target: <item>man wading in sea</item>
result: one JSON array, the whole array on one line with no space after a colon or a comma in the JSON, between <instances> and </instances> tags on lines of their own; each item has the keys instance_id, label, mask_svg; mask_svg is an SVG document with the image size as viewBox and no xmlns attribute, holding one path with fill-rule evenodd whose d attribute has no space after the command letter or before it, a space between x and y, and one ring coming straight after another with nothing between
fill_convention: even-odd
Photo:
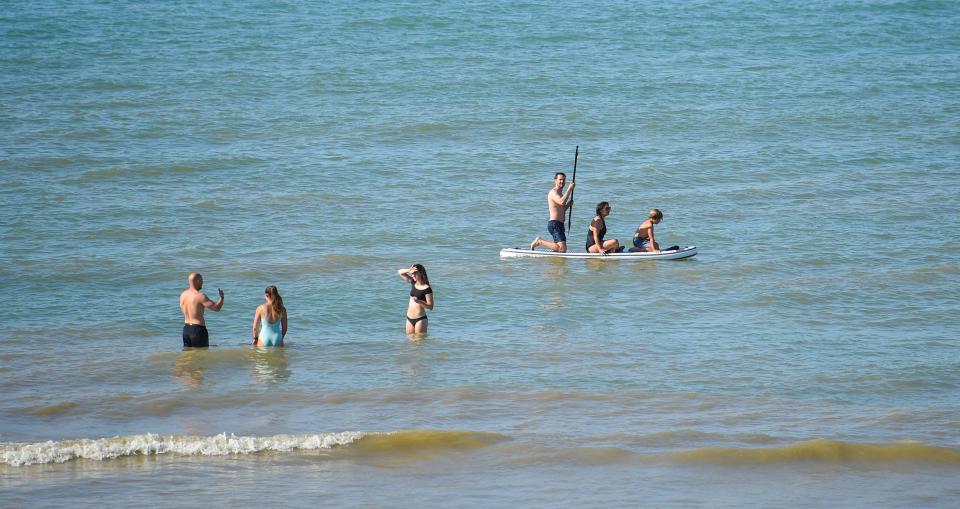
<instances>
[{"instance_id":1,"label":"man wading in sea","mask_svg":"<svg viewBox=\"0 0 960 509\"><path fill-rule=\"evenodd\" d=\"M184 315L183 342L183 347L209 347L209 341L208 332L205 326L204 315L204 308L208 308L215 312L220 312L224 302L224 292L218 288L219 298L215 303L202 292L203 278L199 273L193 272L188 275L188 288L180 294L180 308Z\"/></svg>"},{"instance_id":2,"label":"man wading in sea","mask_svg":"<svg viewBox=\"0 0 960 509\"><path fill-rule=\"evenodd\" d=\"M572 193L576 185L574 181L563 194L566 175L562 172L556 172L554 178L554 186L549 192L547 197L550 219L547 224L548 232L553 236L554 242L544 240L538 235L529 246L532 251L539 246L544 246L555 252L567 252L567 247L564 223L564 217L567 209L573 205Z\"/></svg>"}]
</instances>

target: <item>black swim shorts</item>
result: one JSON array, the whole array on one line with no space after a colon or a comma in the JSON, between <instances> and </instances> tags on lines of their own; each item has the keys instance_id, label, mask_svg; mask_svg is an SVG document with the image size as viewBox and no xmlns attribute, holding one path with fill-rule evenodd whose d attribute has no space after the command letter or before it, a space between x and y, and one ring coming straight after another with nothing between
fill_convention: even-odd
<instances>
[{"instance_id":1,"label":"black swim shorts","mask_svg":"<svg viewBox=\"0 0 960 509\"><path fill-rule=\"evenodd\" d=\"M566 242L565 229L564 223L560 221L556 220L549 220L547 226L548 232L552 235L554 242Z\"/></svg>"},{"instance_id":2,"label":"black swim shorts","mask_svg":"<svg viewBox=\"0 0 960 509\"><path fill-rule=\"evenodd\" d=\"M209 345L208 331L204 325L185 324L182 333L184 347L208 347Z\"/></svg>"}]
</instances>

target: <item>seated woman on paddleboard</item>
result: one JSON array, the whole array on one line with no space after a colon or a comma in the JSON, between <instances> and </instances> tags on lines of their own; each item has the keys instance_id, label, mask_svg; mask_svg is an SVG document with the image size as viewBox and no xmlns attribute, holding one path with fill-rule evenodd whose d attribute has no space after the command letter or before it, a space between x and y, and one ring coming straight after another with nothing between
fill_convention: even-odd
<instances>
[{"instance_id":1,"label":"seated woman on paddleboard","mask_svg":"<svg viewBox=\"0 0 960 509\"><path fill-rule=\"evenodd\" d=\"M410 267L398 270L398 274L411 285L405 328L407 334L418 334L427 332L428 321L425 310L432 310L434 305L433 292L429 282L427 273L423 265L415 264Z\"/></svg>"},{"instance_id":2,"label":"seated woman on paddleboard","mask_svg":"<svg viewBox=\"0 0 960 509\"><path fill-rule=\"evenodd\" d=\"M280 295L276 286L271 285L266 288L264 293L265 303L256 308L253 324L253 344L257 346L283 346L283 340L287 332L288 325L287 318L287 313Z\"/></svg>"},{"instance_id":3,"label":"seated woman on paddleboard","mask_svg":"<svg viewBox=\"0 0 960 509\"><path fill-rule=\"evenodd\" d=\"M661 211L655 208L649 211L647 219L641 223L635 232L633 238L633 243L634 247L629 250L632 252L649 252L656 253L660 251L659 245L656 241L654 235L654 225L659 224L663 216Z\"/></svg>"},{"instance_id":4,"label":"seated woman on paddleboard","mask_svg":"<svg viewBox=\"0 0 960 509\"><path fill-rule=\"evenodd\" d=\"M594 253L605 254L609 251L618 252L621 250L618 239L603 240L607 230L605 222L605 218L610 214L611 208L608 202L602 201L596 205L596 215L591 222L587 233L586 248L587 252Z\"/></svg>"}]
</instances>

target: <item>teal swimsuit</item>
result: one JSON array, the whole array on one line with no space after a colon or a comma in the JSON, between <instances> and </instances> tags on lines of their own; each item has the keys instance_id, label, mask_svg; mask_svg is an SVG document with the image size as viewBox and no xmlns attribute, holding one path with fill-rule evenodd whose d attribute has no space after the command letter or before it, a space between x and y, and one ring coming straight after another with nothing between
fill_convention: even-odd
<instances>
[{"instance_id":1,"label":"teal swimsuit","mask_svg":"<svg viewBox=\"0 0 960 509\"><path fill-rule=\"evenodd\" d=\"M260 330L258 338L258 345L265 346L280 346L282 343L282 321L280 317L273 323L268 322L267 317L263 316L260 321Z\"/></svg>"}]
</instances>

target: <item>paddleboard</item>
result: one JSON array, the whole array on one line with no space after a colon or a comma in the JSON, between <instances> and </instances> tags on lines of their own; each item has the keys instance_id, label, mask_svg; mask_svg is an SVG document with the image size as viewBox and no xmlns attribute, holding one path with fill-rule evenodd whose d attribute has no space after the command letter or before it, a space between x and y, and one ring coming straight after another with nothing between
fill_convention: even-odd
<instances>
[{"instance_id":1,"label":"paddleboard","mask_svg":"<svg viewBox=\"0 0 960 509\"><path fill-rule=\"evenodd\" d=\"M688 258L696 255L698 251L697 246L684 246L677 250L669 251L662 251L658 253L640 252L633 252L611 253L605 255L583 252L572 252L560 253L547 250L531 250L527 248L504 248L500 250L500 256L504 258L520 257L539 258L564 258L618 260L671 260Z\"/></svg>"}]
</instances>

